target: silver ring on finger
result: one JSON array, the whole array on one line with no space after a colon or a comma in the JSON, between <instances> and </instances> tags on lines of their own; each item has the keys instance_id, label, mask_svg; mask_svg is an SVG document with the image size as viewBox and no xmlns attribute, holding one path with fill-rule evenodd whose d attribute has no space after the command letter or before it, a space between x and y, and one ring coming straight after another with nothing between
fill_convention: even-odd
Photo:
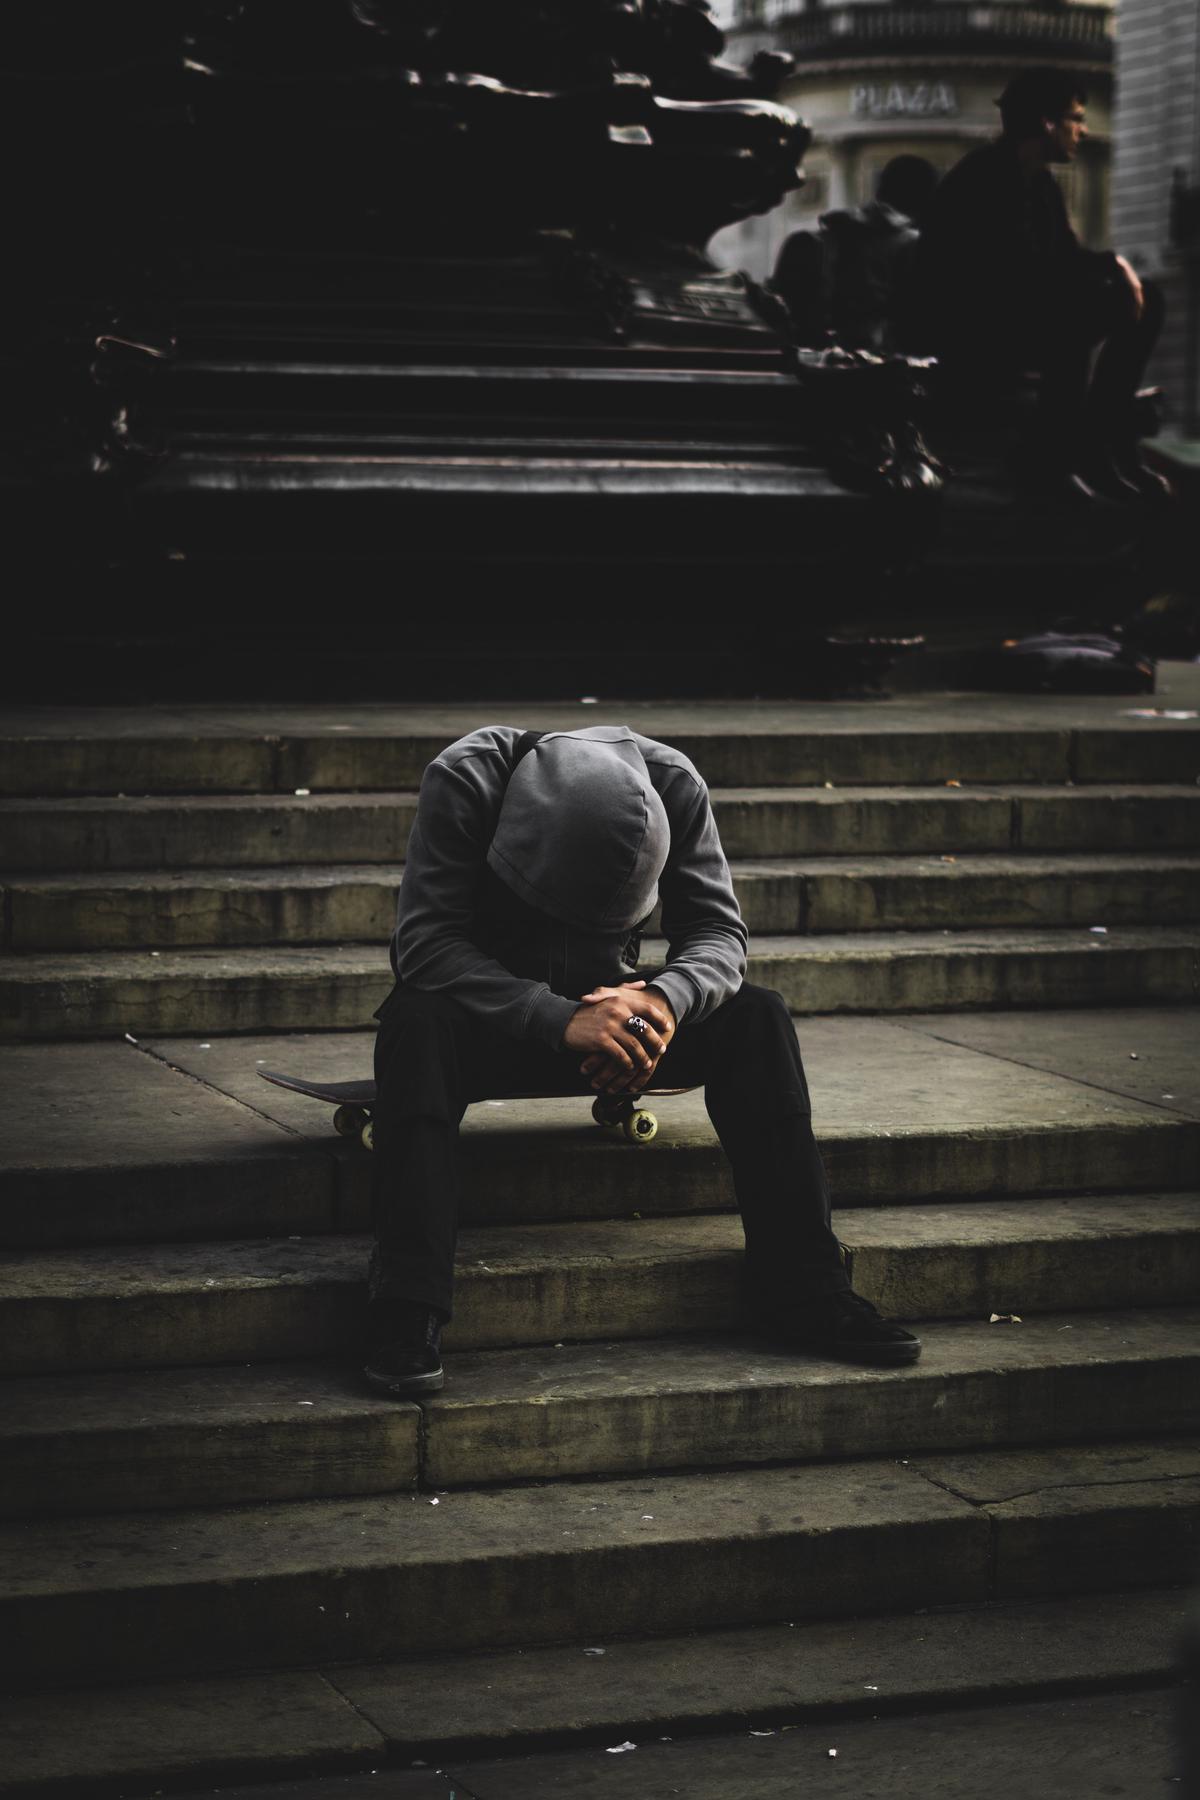
<instances>
[{"instance_id":1,"label":"silver ring on finger","mask_svg":"<svg viewBox=\"0 0 1200 1800\"><path fill-rule=\"evenodd\" d=\"M626 1022L626 1029L632 1032L639 1038L643 1038L649 1028L647 1020L639 1015L632 1015Z\"/></svg>"}]
</instances>

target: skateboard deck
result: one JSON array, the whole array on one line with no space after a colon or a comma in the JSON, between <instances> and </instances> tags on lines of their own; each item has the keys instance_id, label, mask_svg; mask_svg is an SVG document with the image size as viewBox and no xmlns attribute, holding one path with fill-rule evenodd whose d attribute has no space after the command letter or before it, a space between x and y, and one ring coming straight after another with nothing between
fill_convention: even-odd
<instances>
[{"instance_id":1,"label":"skateboard deck","mask_svg":"<svg viewBox=\"0 0 1200 1800\"><path fill-rule=\"evenodd\" d=\"M335 1108L333 1126L340 1136L358 1137L367 1149L373 1148L373 1114L376 1098L376 1083L372 1080L329 1082L316 1082L259 1067L257 1072L262 1079L287 1091L318 1100ZM592 1115L596 1123L619 1132L631 1143L646 1144L656 1136L659 1127L656 1115L640 1104L642 1098L672 1096L692 1091L686 1087L652 1087L635 1096L595 1096L592 1102ZM530 1091L503 1095L505 1099L531 1099L564 1098L560 1092Z\"/></svg>"}]
</instances>

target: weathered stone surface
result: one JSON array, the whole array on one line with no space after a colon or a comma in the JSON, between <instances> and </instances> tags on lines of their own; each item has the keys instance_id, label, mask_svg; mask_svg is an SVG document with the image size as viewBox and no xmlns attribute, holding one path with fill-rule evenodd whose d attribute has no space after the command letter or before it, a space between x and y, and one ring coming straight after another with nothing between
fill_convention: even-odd
<instances>
[{"instance_id":1,"label":"weathered stone surface","mask_svg":"<svg viewBox=\"0 0 1200 1800\"><path fill-rule=\"evenodd\" d=\"M13 879L7 888L11 947L18 951L170 949L251 945L386 943L394 926L400 867L344 866L335 868L216 871L164 874L142 871Z\"/></svg>"},{"instance_id":2,"label":"weathered stone surface","mask_svg":"<svg viewBox=\"0 0 1200 1800\"><path fill-rule=\"evenodd\" d=\"M291 1036L150 1040L150 1055L125 1045L13 1046L0 1052L0 1074L26 1098L7 1120L0 1234L11 1246L366 1229L371 1162L365 1152L333 1135L331 1109L261 1082L259 1066L330 1079L358 1079L370 1073L373 1038L369 1033L310 1033ZM1090 1021L1124 1016L1075 1013L1061 1025L1043 1013L1029 1024L1059 1048L1049 1060L1078 1058L1086 1079L1076 1082L946 1040L973 1027L960 1017L912 1023L853 1018L807 1019L799 1027L820 1138L838 1205L956 1196L1196 1186L1200 1131L1150 1092L1135 1101L1104 1090L1102 1071L1088 1077ZM483 1103L468 1110L464 1131L465 1218L480 1222L665 1213L732 1207L731 1183L698 1093L656 1100L660 1133L652 1145L635 1149L592 1125L587 1100ZM1165 1011L1158 1027L1140 1010L1140 1041L1170 1043L1190 1026L1190 1013ZM1141 1068L1123 1052L1113 1080ZM162 1070L164 1061L196 1081Z\"/></svg>"},{"instance_id":3,"label":"weathered stone surface","mask_svg":"<svg viewBox=\"0 0 1200 1800\"><path fill-rule=\"evenodd\" d=\"M801 928L811 933L890 930L971 929L979 927L1089 927L1100 919L1111 925L1184 923L1200 914L1200 857L1143 853L1135 859L1112 855L1047 855L874 858L797 865L795 879L802 892ZM755 888L768 877L756 867L745 870L743 882L749 904L766 909ZM796 929L776 922L774 913L760 920L747 912L749 928L767 931ZM775 875L772 886L777 892L782 877Z\"/></svg>"},{"instance_id":4,"label":"weathered stone surface","mask_svg":"<svg viewBox=\"0 0 1200 1800\"><path fill-rule=\"evenodd\" d=\"M368 1237L297 1237L24 1252L4 1259L0 1292L0 1363L10 1374L268 1360L356 1350L361 1332ZM889 1313L911 1318L987 1317L992 1311L1034 1312L1187 1303L1199 1292L1200 1222L1194 1197L1125 1196L1115 1200L1033 1201L959 1208L891 1208L834 1215L857 1289ZM743 1236L736 1214L464 1229L459 1246L455 1320L445 1336L448 1348L474 1349L731 1329L742 1317Z\"/></svg>"},{"instance_id":5,"label":"weathered stone surface","mask_svg":"<svg viewBox=\"0 0 1200 1800\"><path fill-rule=\"evenodd\" d=\"M611 1634L673 1630L982 1600L990 1554L986 1515L894 1463L850 1463L830 1468L802 1468L498 1490L478 1494L381 1498L139 1516L134 1530L121 1519L52 1522L0 1528L0 1660L13 1682L183 1674L558 1640L597 1642Z\"/></svg>"},{"instance_id":6,"label":"weathered stone surface","mask_svg":"<svg viewBox=\"0 0 1200 1800\"><path fill-rule=\"evenodd\" d=\"M1054 1316L1005 1327L979 1323L922 1327L924 1355L908 1369L878 1370L751 1343L686 1338L674 1344L596 1343L464 1355L456 1360L445 1391L424 1403L427 1478L440 1485L793 1458L897 1452L927 1443L1052 1442L1069 1419L1072 1437L1186 1428L1193 1423L1200 1378L1199 1313L1188 1311Z\"/></svg>"},{"instance_id":7,"label":"weathered stone surface","mask_svg":"<svg viewBox=\"0 0 1200 1800\"><path fill-rule=\"evenodd\" d=\"M72 1374L6 1382L0 1437L0 1513L6 1516L67 1515L386 1492L413 1485L418 1475L418 1408L368 1393L356 1369L299 1363L291 1366L191 1368L154 1373Z\"/></svg>"},{"instance_id":8,"label":"weathered stone surface","mask_svg":"<svg viewBox=\"0 0 1200 1800\"><path fill-rule=\"evenodd\" d=\"M767 1727L837 1714L838 1720L924 1706L1037 1697L1084 1687L1169 1679L1175 1671L1177 1638L1189 1612L1185 1592L1159 1589L1148 1592L896 1616L777 1625L696 1636L624 1640L462 1656L448 1664L414 1661L329 1671L329 1678L402 1755L446 1758L561 1741L567 1734L604 1743L724 1726Z\"/></svg>"},{"instance_id":9,"label":"weathered stone surface","mask_svg":"<svg viewBox=\"0 0 1200 1800\"><path fill-rule=\"evenodd\" d=\"M403 857L416 806L416 794L253 794L189 796L135 795L122 800L105 796L0 801L0 836L4 869L31 871L196 869L250 866L398 863Z\"/></svg>"},{"instance_id":10,"label":"weathered stone surface","mask_svg":"<svg viewBox=\"0 0 1200 1800\"><path fill-rule=\"evenodd\" d=\"M318 1673L301 1672L161 1684L113 1692L112 1688L21 1697L0 1708L0 1796L37 1794L75 1796L122 1791L151 1792L154 1788L204 1785L286 1777L289 1773L364 1767L381 1761L386 1747L381 1735Z\"/></svg>"},{"instance_id":11,"label":"weathered stone surface","mask_svg":"<svg viewBox=\"0 0 1200 1800\"><path fill-rule=\"evenodd\" d=\"M1192 1001L1197 995L1197 941L1188 930L1127 926L1100 938L1083 929L1063 932L1000 930L930 933L914 932L803 938L761 937L751 945L748 978L778 989L794 1012L882 1012L1027 1006L1057 1007L1153 1000L1173 1002ZM908 997L925 994L922 1003Z\"/></svg>"},{"instance_id":12,"label":"weathered stone surface","mask_svg":"<svg viewBox=\"0 0 1200 1800\"><path fill-rule=\"evenodd\" d=\"M730 859L830 855L905 855L919 849L929 852L1008 851L1013 842L1015 792L992 786L969 788L925 787L715 788L711 798L723 846Z\"/></svg>"},{"instance_id":13,"label":"weathered stone surface","mask_svg":"<svg viewBox=\"0 0 1200 1800\"><path fill-rule=\"evenodd\" d=\"M1120 698L928 694L888 702L727 702L625 701L592 705L522 702L456 706L180 705L157 715L143 708L8 708L4 725L8 793L212 791L223 758L226 789L367 788L414 788L426 761L444 745L482 724L503 720L542 730L621 722L686 749L711 785L804 784L828 780L854 782L1192 780L1200 748L1200 735L1194 722L1137 716L1142 708ZM253 780L247 780L247 745L255 758Z\"/></svg>"},{"instance_id":14,"label":"weathered stone surface","mask_svg":"<svg viewBox=\"0 0 1200 1800\"><path fill-rule=\"evenodd\" d=\"M1131 1007L1105 1011L994 1015L987 1017L915 1017L896 1022L931 1036L1030 1068L1051 1071L1081 1085L1155 1105L1170 1113L1200 1118L1200 1015L1193 1009Z\"/></svg>"},{"instance_id":15,"label":"weathered stone surface","mask_svg":"<svg viewBox=\"0 0 1200 1800\"><path fill-rule=\"evenodd\" d=\"M1018 927L1086 927L1101 917L1110 925L1190 923L1200 912L1200 857L1178 853L1127 855L916 856L736 862L731 867L739 905L750 932L772 934ZM402 867L344 864L334 868L220 869L162 874L145 871L13 877L7 888L9 946L18 951L169 949L385 941L392 931Z\"/></svg>"},{"instance_id":16,"label":"weathered stone surface","mask_svg":"<svg viewBox=\"0 0 1200 1800\"><path fill-rule=\"evenodd\" d=\"M304 1778L220 1789L221 1800L471 1800L456 1777L445 1771L422 1766L406 1770L380 1768L357 1774ZM191 1800L209 1800L209 1796L192 1795Z\"/></svg>"},{"instance_id":17,"label":"weathered stone surface","mask_svg":"<svg viewBox=\"0 0 1200 1800\"><path fill-rule=\"evenodd\" d=\"M917 932L758 938L752 945L747 977L778 989L796 1013L883 1012L978 1008L1194 1001L1197 993L1197 932L1179 927L1129 926L1099 938L1084 930ZM391 986L385 946L381 945L45 954L8 958L0 972L0 1036L36 1039L258 1030L365 1027ZM645 946L644 967L652 967L663 947L652 941Z\"/></svg>"},{"instance_id":18,"label":"weathered stone surface","mask_svg":"<svg viewBox=\"0 0 1200 1800\"><path fill-rule=\"evenodd\" d=\"M1034 1494L988 1509L997 1527L995 1593L1001 1599L1051 1593L1104 1590L1114 1584L1133 1587L1190 1579L1200 1547L1200 1476L1124 1486L1104 1494L1090 1487Z\"/></svg>"},{"instance_id":19,"label":"weathered stone surface","mask_svg":"<svg viewBox=\"0 0 1200 1800\"><path fill-rule=\"evenodd\" d=\"M0 1243L88 1242L95 1239L219 1235L246 1229L324 1231L337 1225L335 1163L285 1127L253 1114L214 1086L203 1084L130 1045L121 1043L12 1045L0 1049L0 1088L21 1101L8 1109L0 1161L4 1196L0 1211Z\"/></svg>"},{"instance_id":20,"label":"weathered stone surface","mask_svg":"<svg viewBox=\"0 0 1200 1800\"><path fill-rule=\"evenodd\" d=\"M428 1400L421 1468L433 1482L458 1484L554 1475L656 1470L667 1467L1052 1441L1068 1416L1073 1436L1186 1428L1194 1421L1198 1358L1195 1309L1051 1316L1011 1325L923 1323L923 1360L907 1371L873 1371L735 1336L569 1344L450 1356L445 1394ZM0 1508L5 1514L85 1512L387 1491L410 1483L418 1474L415 1408L381 1401L363 1388L351 1340L346 1363L62 1375L10 1380L6 1392ZM268 1312L262 1354L272 1348Z\"/></svg>"},{"instance_id":21,"label":"weathered stone surface","mask_svg":"<svg viewBox=\"0 0 1200 1800\"><path fill-rule=\"evenodd\" d=\"M1074 751L1075 778L1080 782L1103 781L1115 778L1128 782L1188 781L1200 776L1200 736L1193 725L1187 738L1173 738L1167 721L1159 719L1139 719L1130 722L1134 728L1086 731L1078 734Z\"/></svg>"},{"instance_id":22,"label":"weathered stone surface","mask_svg":"<svg viewBox=\"0 0 1200 1800\"><path fill-rule=\"evenodd\" d=\"M0 1036L40 1039L160 1033L302 1028L318 1019L324 1027L366 1026L391 987L385 945L244 951L196 950L157 954L149 951L31 956L7 960L0 970Z\"/></svg>"},{"instance_id":23,"label":"weathered stone surface","mask_svg":"<svg viewBox=\"0 0 1200 1800\"><path fill-rule=\"evenodd\" d=\"M1005 1712L986 1714L985 1734L1004 1729L1013 1701L1081 1688L1170 1680L1187 1607L1181 1592L1152 1592L845 1621L816 1621L678 1637L612 1641L588 1657L582 1644L329 1670L314 1674L231 1677L21 1698L0 1714L0 1793L89 1794L106 1781L145 1786L274 1778L256 1800L369 1800L376 1794L448 1797L458 1783L427 1770L292 1782L287 1771L352 1766L365 1755L380 1764L386 1746L394 1757L435 1761L579 1740L601 1744L723 1726L767 1729L836 1715L838 1739L855 1717L964 1702L1007 1702Z\"/></svg>"},{"instance_id":24,"label":"weathered stone surface","mask_svg":"<svg viewBox=\"0 0 1200 1800\"><path fill-rule=\"evenodd\" d=\"M1013 1704L1001 1710L975 1710L802 1726L762 1737L736 1736L644 1744L626 1755L610 1756L606 1747L490 1762L454 1762L449 1774L480 1800L546 1800L574 1792L601 1800L665 1800L684 1793L692 1800L789 1800L853 1792L856 1800L1003 1800L1014 1794L1069 1800L1092 1800L1104 1794L1152 1796L1179 1779L1174 1727L1181 1699L1172 1685L1155 1691ZM315 1791L302 1800L326 1800Z\"/></svg>"},{"instance_id":25,"label":"weathered stone surface","mask_svg":"<svg viewBox=\"0 0 1200 1800\"><path fill-rule=\"evenodd\" d=\"M1003 787L983 783L961 787L842 787L714 789L711 797L724 847L731 858L981 853L1195 850L1200 841L1200 794L1194 785ZM399 863L415 816L416 794L409 792L355 793L84 796L0 800L0 867L16 871L137 870Z\"/></svg>"},{"instance_id":26,"label":"weathered stone surface","mask_svg":"<svg viewBox=\"0 0 1200 1800\"><path fill-rule=\"evenodd\" d=\"M1127 1441L1116 1443L1066 1443L1049 1452L1012 1448L966 1451L936 1458L918 1457L909 1464L940 1485L979 1506L1003 1505L1039 1493L1090 1488L1101 1494L1111 1489L1200 1478L1200 1442L1193 1436L1156 1441L1137 1433Z\"/></svg>"},{"instance_id":27,"label":"weathered stone surface","mask_svg":"<svg viewBox=\"0 0 1200 1800\"><path fill-rule=\"evenodd\" d=\"M224 1243L139 1245L11 1256L4 1265L4 1297L0 1309L0 1365L11 1374L106 1368L130 1368L296 1358L354 1344L360 1334L365 1292L365 1244L336 1238L280 1239Z\"/></svg>"},{"instance_id":28,"label":"weathered stone surface","mask_svg":"<svg viewBox=\"0 0 1200 1800\"><path fill-rule=\"evenodd\" d=\"M126 717L113 733L104 732L102 713L78 717L79 735L54 736L36 728L49 722L34 713L35 729L27 736L5 734L0 743L0 791L8 795L135 794L149 792L269 791L276 785L276 746L269 738L208 733L189 735L186 730L171 732L165 718L163 734L146 734L144 717Z\"/></svg>"},{"instance_id":29,"label":"weathered stone surface","mask_svg":"<svg viewBox=\"0 0 1200 1800\"><path fill-rule=\"evenodd\" d=\"M993 1458L974 1455L915 1459L912 1465L946 1488L985 1508L996 1532L995 1595L999 1599L1165 1583L1192 1576L1200 1533L1200 1446L1193 1437L1173 1443L1138 1441L1060 1450L1051 1469L1036 1453L1002 1452ZM1193 1378L1188 1391L1188 1413L1182 1423L1195 1429L1200 1386Z\"/></svg>"},{"instance_id":30,"label":"weathered stone surface","mask_svg":"<svg viewBox=\"0 0 1200 1800\"><path fill-rule=\"evenodd\" d=\"M1013 790L1014 845L1026 851L1055 851L1104 849L1110 852L1137 850L1195 849L1200 841L1200 795L1195 786L1122 785Z\"/></svg>"},{"instance_id":31,"label":"weathered stone surface","mask_svg":"<svg viewBox=\"0 0 1200 1800\"><path fill-rule=\"evenodd\" d=\"M1200 1195L1159 1195L1041 1200L1036 1202L857 1210L838 1217L837 1230L849 1254L852 1283L886 1314L907 1318L986 1317L992 1312L1020 1314L1071 1309L1188 1303L1200 1295Z\"/></svg>"}]
</instances>

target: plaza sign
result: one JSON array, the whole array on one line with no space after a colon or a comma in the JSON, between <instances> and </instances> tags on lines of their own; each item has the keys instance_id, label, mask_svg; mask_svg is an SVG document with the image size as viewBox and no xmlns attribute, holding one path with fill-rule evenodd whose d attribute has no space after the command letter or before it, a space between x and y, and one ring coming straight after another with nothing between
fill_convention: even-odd
<instances>
[{"instance_id":1,"label":"plaza sign","mask_svg":"<svg viewBox=\"0 0 1200 1800\"><path fill-rule=\"evenodd\" d=\"M895 117L931 118L956 116L959 111L957 93L952 85L942 82L924 82L908 83L895 82L886 84L863 84L855 86L851 92L851 111L853 116L880 119Z\"/></svg>"}]
</instances>

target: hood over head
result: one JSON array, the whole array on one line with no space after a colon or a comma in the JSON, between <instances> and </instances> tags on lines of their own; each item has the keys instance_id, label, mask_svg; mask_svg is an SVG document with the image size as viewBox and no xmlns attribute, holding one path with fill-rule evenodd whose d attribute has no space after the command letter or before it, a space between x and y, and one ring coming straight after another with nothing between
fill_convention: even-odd
<instances>
[{"instance_id":1,"label":"hood over head","mask_svg":"<svg viewBox=\"0 0 1200 1800\"><path fill-rule=\"evenodd\" d=\"M518 764L509 781L487 860L495 875L526 903L561 920L586 930L628 930L643 921L657 903L659 878L670 848L670 825L633 734L623 727L600 727L546 735Z\"/></svg>"}]
</instances>

